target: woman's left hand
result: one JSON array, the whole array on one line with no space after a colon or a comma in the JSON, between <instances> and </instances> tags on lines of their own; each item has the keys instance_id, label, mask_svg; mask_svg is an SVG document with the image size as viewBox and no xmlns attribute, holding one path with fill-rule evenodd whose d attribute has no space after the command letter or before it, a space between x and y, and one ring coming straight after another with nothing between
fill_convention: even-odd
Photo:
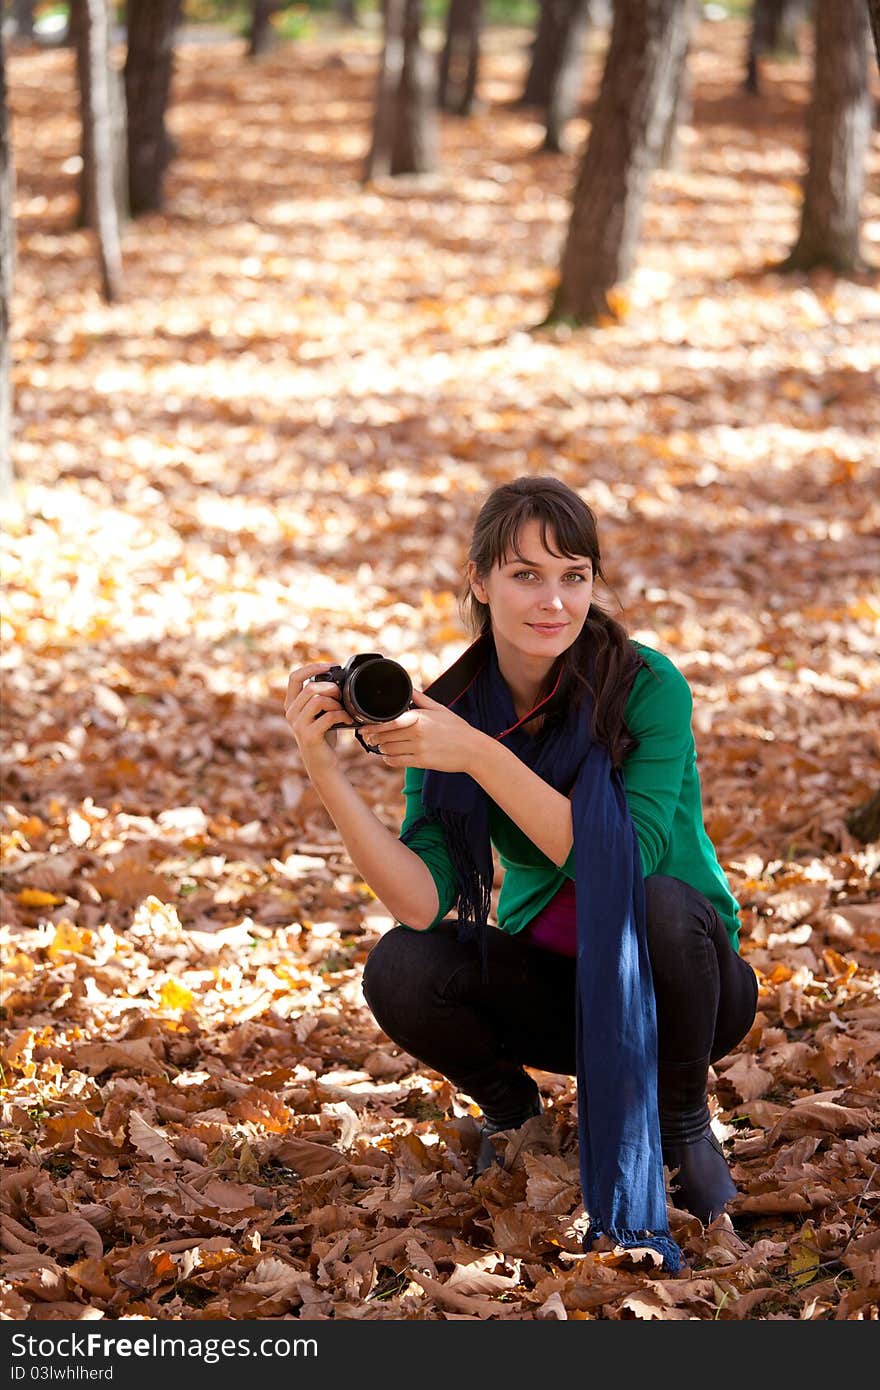
<instances>
[{"instance_id":1,"label":"woman's left hand","mask_svg":"<svg viewBox=\"0 0 880 1390\"><path fill-rule=\"evenodd\" d=\"M478 741L486 737L459 716L421 692L413 693L414 708L406 711L393 721L361 726L360 731L366 743L380 750L387 767L414 767L443 772L471 772L479 756Z\"/></svg>"}]
</instances>

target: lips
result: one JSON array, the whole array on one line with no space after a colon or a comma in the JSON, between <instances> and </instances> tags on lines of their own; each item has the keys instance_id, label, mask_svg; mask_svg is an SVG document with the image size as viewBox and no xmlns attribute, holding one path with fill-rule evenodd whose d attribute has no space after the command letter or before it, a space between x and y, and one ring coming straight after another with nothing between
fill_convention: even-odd
<instances>
[{"instance_id":1,"label":"lips","mask_svg":"<svg viewBox=\"0 0 880 1390\"><path fill-rule=\"evenodd\" d=\"M545 634L552 634L560 632L568 625L564 623L556 624L550 624L530 623L529 625L532 629Z\"/></svg>"}]
</instances>

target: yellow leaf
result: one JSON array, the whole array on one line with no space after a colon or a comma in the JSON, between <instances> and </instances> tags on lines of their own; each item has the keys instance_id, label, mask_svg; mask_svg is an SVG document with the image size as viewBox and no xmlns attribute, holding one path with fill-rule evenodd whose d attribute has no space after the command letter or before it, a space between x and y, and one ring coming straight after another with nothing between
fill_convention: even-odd
<instances>
[{"instance_id":1,"label":"yellow leaf","mask_svg":"<svg viewBox=\"0 0 880 1390\"><path fill-rule=\"evenodd\" d=\"M64 903L64 897L51 892L34 888L25 888L16 895L17 901L26 906L50 906Z\"/></svg>"},{"instance_id":2,"label":"yellow leaf","mask_svg":"<svg viewBox=\"0 0 880 1390\"><path fill-rule=\"evenodd\" d=\"M880 620L880 598L872 595L858 597L849 603L846 611L849 615L858 619L866 619L872 622Z\"/></svg>"},{"instance_id":3,"label":"yellow leaf","mask_svg":"<svg viewBox=\"0 0 880 1390\"><path fill-rule=\"evenodd\" d=\"M194 1001L194 996L190 990L170 978L162 986L159 997L159 1003L162 1008L173 1010L178 1009L182 1010L192 1008Z\"/></svg>"},{"instance_id":4,"label":"yellow leaf","mask_svg":"<svg viewBox=\"0 0 880 1390\"><path fill-rule=\"evenodd\" d=\"M812 1223L808 1221L803 1227L796 1242L791 1245L792 1253L788 1263L789 1274L794 1277L794 1287L801 1287L811 1282L818 1275L820 1259L818 1250L815 1245L816 1234Z\"/></svg>"},{"instance_id":5,"label":"yellow leaf","mask_svg":"<svg viewBox=\"0 0 880 1390\"><path fill-rule=\"evenodd\" d=\"M93 933L87 929L79 930L68 918L64 918L56 924L54 936L47 949L48 956L53 959L64 952L87 953L93 940Z\"/></svg>"}]
</instances>

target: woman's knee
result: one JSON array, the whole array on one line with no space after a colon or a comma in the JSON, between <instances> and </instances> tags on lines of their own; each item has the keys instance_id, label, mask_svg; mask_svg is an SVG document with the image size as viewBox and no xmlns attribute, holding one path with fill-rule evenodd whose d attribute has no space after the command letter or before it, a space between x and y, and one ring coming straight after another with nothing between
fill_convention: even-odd
<instances>
[{"instance_id":1,"label":"woman's knee","mask_svg":"<svg viewBox=\"0 0 880 1390\"><path fill-rule=\"evenodd\" d=\"M654 874L645 878L646 916L646 928L650 955L655 968L667 959L679 966L694 950L705 949L707 938L711 938L713 908L707 900L683 881L668 875Z\"/></svg>"},{"instance_id":2,"label":"woman's knee","mask_svg":"<svg viewBox=\"0 0 880 1390\"><path fill-rule=\"evenodd\" d=\"M364 996L371 1009L375 1012L375 1006L395 989L405 969L404 959L406 952L406 944L402 939L406 933L404 928L396 926L384 935L371 950L363 968L362 987Z\"/></svg>"},{"instance_id":3,"label":"woman's knee","mask_svg":"<svg viewBox=\"0 0 880 1390\"><path fill-rule=\"evenodd\" d=\"M393 1027L396 1020L418 1016L435 985L440 953L438 939L434 933L418 932L403 926L396 926L384 935L371 951L364 965L362 988L368 1006L383 1029L391 1035L389 1024Z\"/></svg>"}]
</instances>

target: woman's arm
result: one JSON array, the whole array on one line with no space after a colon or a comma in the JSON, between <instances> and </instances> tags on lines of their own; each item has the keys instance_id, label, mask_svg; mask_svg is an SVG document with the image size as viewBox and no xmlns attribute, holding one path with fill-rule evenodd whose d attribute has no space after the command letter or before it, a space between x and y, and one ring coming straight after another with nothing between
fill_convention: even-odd
<instances>
[{"instance_id":1,"label":"woman's arm","mask_svg":"<svg viewBox=\"0 0 880 1390\"><path fill-rule=\"evenodd\" d=\"M473 764L468 770L487 794L543 853L559 868L565 864L573 845L573 823L571 802L565 795L557 791L523 763L513 752L487 735L479 734L482 741Z\"/></svg>"},{"instance_id":2,"label":"woman's arm","mask_svg":"<svg viewBox=\"0 0 880 1390\"><path fill-rule=\"evenodd\" d=\"M414 767L469 774L524 833L555 865L563 866L573 845L572 813L570 799L555 790L508 749L423 693L415 692L413 708L387 724L364 726L364 737L380 746L386 764L392 767Z\"/></svg>"},{"instance_id":3,"label":"woman's arm","mask_svg":"<svg viewBox=\"0 0 880 1390\"><path fill-rule=\"evenodd\" d=\"M432 874L416 853L403 844L367 807L340 767L336 754L337 727L354 723L341 704L339 688L331 682L313 682L310 678L327 670L326 664L314 663L291 672L285 703L285 715L298 745L306 773L342 837L350 859L367 884L394 917L417 930L426 929L439 914L439 898Z\"/></svg>"},{"instance_id":4,"label":"woman's arm","mask_svg":"<svg viewBox=\"0 0 880 1390\"><path fill-rule=\"evenodd\" d=\"M364 802L345 774L338 770L312 780L316 790L342 838L350 858L364 880L395 919L417 930L425 930L434 922L439 910L439 898L433 877L422 859L381 822Z\"/></svg>"}]
</instances>

